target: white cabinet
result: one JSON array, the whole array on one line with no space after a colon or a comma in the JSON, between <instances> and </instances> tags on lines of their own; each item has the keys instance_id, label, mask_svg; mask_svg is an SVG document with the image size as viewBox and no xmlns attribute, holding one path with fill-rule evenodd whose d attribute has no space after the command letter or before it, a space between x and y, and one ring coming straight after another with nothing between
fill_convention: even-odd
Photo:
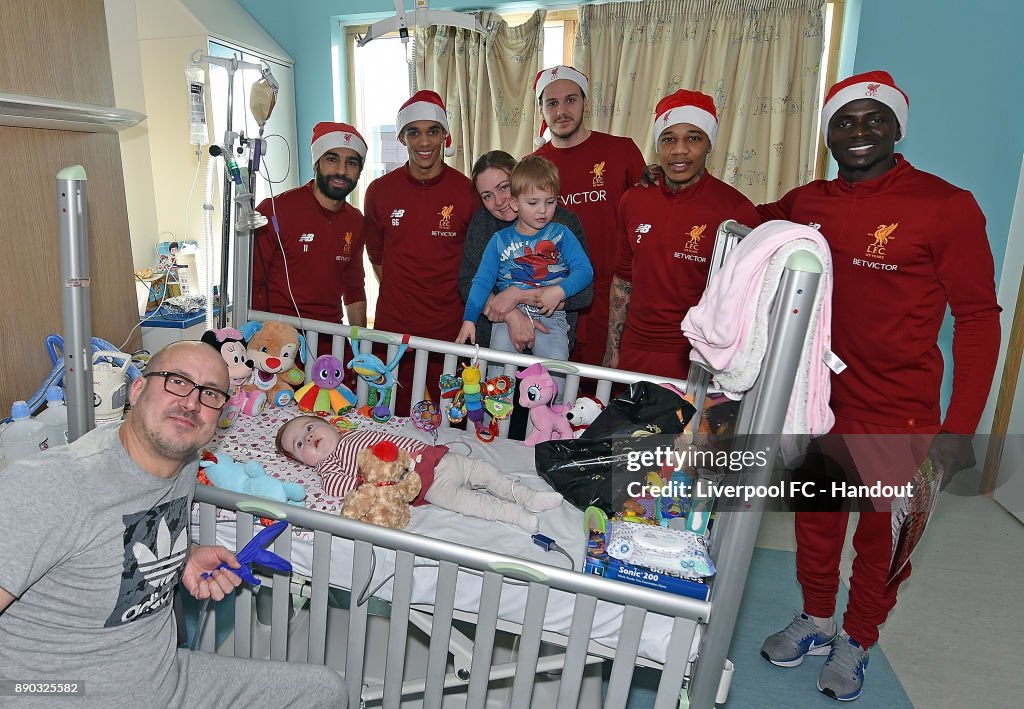
<instances>
[{"instance_id":1,"label":"white cabinet","mask_svg":"<svg viewBox=\"0 0 1024 709\"><path fill-rule=\"evenodd\" d=\"M199 340L205 330L205 315L201 313L184 320L166 320L155 318L146 321L141 327L143 345L151 354L168 345L181 340Z\"/></svg>"}]
</instances>

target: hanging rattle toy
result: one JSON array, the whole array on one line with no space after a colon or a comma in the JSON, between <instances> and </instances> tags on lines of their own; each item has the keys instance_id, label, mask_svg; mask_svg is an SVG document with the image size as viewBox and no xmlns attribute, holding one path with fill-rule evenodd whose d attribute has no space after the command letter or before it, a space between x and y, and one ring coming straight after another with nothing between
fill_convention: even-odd
<instances>
[{"instance_id":1,"label":"hanging rattle toy","mask_svg":"<svg viewBox=\"0 0 1024 709\"><path fill-rule=\"evenodd\" d=\"M404 335L395 355L387 365L378 357L369 353L360 353L358 345L358 328L353 327L350 342L354 356L347 366L370 387L367 405L360 412L378 422L382 423L391 419L393 415L391 408L392 393L396 382L394 372L400 360L408 348L409 336Z\"/></svg>"},{"instance_id":2,"label":"hanging rattle toy","mask_svg":"<svg viewBox=\"0 0 1024 709\"><path fill-rule=\"evenodd\" d=\"M467 418L474 424L477 438L483 442L491 442L498 434L497 421L507 418L513 410L512 395L513 386L510 377L503 375L488 380L482 384L481 370L475 357L473 362L464 366L461 377L451 374L443 374L439 382L442 400L446 400L444 411L452 424L457 424ZM490 424L484 424L484 411L491 414Z\"/></svg>"},{"instance_id":3,"label":"hanging rattle toy","mask_svg":"<svg viewBox=\"0 0 1024 709\"><path fill-rule=\"evenodd\" d=\"M431 434L435 447L437 445L438 429L441 422L441 414L438 408L434 402L429 400L424 400L419 402L412 408L410 417L415 429Z\"/></svg>"}]
</instances>

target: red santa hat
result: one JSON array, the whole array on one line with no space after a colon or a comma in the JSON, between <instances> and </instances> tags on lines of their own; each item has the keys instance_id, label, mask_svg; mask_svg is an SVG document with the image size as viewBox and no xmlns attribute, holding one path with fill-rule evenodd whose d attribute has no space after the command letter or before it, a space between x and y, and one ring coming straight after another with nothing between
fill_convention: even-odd
<instances>
[{"instance_id":1,"label":"red santa hat","mask_svg":"<svg viewBox=\"0 0 1024 709\"><path fill-rule=\"evenodd\" d=\"M828 139L828 126L831 119L840 108L853 101L866 98L875 100L889 107L895 115L900 128L901 138L906 136L909 105L909 100L906 94L896 86L890 74L884 71L872 71L852 76L835 84L826 94L821 115L821 128L827 145Z\"/></svg>"},{"instance_id":2,"label":"red santa hat","mask_svg":"<svg viewBox=\"0 0 1024 709\"><path fill-rule=\"evenodd\" d=\"M654 136L655 146L657 150L659 137L664 130L674 125L685 123L694 125L707 135L712 149L715 143L718 124L717 113L713 99L708 95L698 92L680 89L672 94L664 97L658 103L655 111Z\"/></svg>"},{"instance_id":3,"label":"red santa hat","mask_svg":"<svg viewBox=\"0 0 1024 709\"><path fill-rule=\"evenodd\" d=\"M352 126L344 123L334 122L320 122L314 127L311 142L311 154L314 165L325 152L338 148L347 148L353 150L359 155L361 160L365 161L367 150L367 144L358 131Z\"/></svg>"},{"instance_id":4,"label":"red santa hat","mask_svg":"<svg viewBox=\"0 0 1024 709\"><path fill-rule=\"evenodd\" d=\"M433 121L439 123L445 131L446 135L444 155L451 158L456 152L452 145L451 132L449 127L446 109L442 99L435 91L423 90L417 92L401 106L396 119L397 130L399 135L409 123L417 121Z\"/></svg>"},{"instance_id":5,"label":"red santa hat","mask_svg":"<svg viewBox=\"0 0 1024 709\"><path fill-rule=\"evenodd\" d=\"M545 88L554 81L564 79L576 82L585 98L589 93L589 82L586 75L573 67L565 65L557 65L557 66L542 70L535 76L534 88L536 96L539 101ZM551 138L546 121L542 119L538 137L534 142L541 146Z\"/></svg>"},{"instance_id":6,"label":"red santa hat","mask_svg":"<svg viewBox=\"0 0 1024 709\"><path fill-rule=\"evenodd\" d=\"M395 462L398 458L399 450L395 442L384 440L377 443L371 447L373 454L379 459L384 462Z\"/></svg>"}]
</instances>

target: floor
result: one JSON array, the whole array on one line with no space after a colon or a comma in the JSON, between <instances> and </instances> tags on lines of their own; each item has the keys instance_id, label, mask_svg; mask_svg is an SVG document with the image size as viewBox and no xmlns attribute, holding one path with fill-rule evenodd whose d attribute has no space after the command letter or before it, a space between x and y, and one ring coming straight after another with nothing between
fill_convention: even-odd
<instances>
[{"instance_id":1,"label":"floor","mask_svg":"<svg viewBox=\"0 0 1024 709\"><path fill-rule=\"evenodd\" d=\"M930 709L973 707L1019 707L1024 696L1024 674L1021 670L1024 642L1024 525L992 500L969 493L977 488L977 479L955 479L941 497L926 534L913 558L913 574L900 590L900 600L881 632L880 645L915 707ZM785 550L795 550L792 514L771 511L763 517L757 546ZM849 580L852 551L848 540L842 568L843 581Z\"/></svg>"}]
</instances>

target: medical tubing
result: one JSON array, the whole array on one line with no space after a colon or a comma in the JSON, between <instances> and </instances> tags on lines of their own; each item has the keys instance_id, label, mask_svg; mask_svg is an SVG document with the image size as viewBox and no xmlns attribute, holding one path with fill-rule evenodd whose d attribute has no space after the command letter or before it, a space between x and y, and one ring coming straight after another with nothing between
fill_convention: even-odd
<instances>
[{"instance_id":1,"label":"medical tubing","mask_svg":"<svg viewBox=\"0 0 1024 709\"><path fill-rule=\"evenodd\" d=\"M51 370L46 376L40 386L31 397L26 400L31 411L35 411L44 403L46 389L50 386L62 386L64 374L64 360L63 356L64 342L62 335L50 334L45 339L45 348L53 366ZM100 338L93 337L91 341L92 347L92 352L105 351L118 351L117 347ZM142 375L141 371L133 364L128 364L127 373L132 381ZM10 416L0 419L0 423L7 423L11 421Z\"/></svg>"},{"instance_id":2,"label":"medical tubing","mask_svg":"<svg viewBox=\"0 0 1024 709\"><path fill-rule=\"evenodd\" d=\"M209 616L209 606L211 598L207 597L202 603L197 618L197 623L192 640L190 644L190 650L194 652L198 650L205 627L207 619Z\"/></svg>"},{"instance_id":3,"label":"medical tubing","mask_svg":"<svg viewBox=\"0 0 1024 709\"><path fill-rule=\"evenodd\" d=\"M181 241L183 246L187 240L189 223L189 214L191 202L201 165L201 159L202 151L197 147L195 152L196 160L196 164L193 177L185 203L184 218L184 222Z\"/></svg>"},{"instance_id":4,"label":"medical tubing","mask_svg":"<svg viewBox=\"0 0 1024 709\"><path fill-rule=\"evenodd\" d=\"M207 163L207 168L204 189L204 200L203 204L204 216L204 247L206 255L206 259L203 288L207 296L205 325L207 330L215 329L215 307L213 295L213 257L215 246L215 240L213 223L214 213L214 185L216 177L217 164L215 156L209 155Z\"/></svg>"}]
</instances>

